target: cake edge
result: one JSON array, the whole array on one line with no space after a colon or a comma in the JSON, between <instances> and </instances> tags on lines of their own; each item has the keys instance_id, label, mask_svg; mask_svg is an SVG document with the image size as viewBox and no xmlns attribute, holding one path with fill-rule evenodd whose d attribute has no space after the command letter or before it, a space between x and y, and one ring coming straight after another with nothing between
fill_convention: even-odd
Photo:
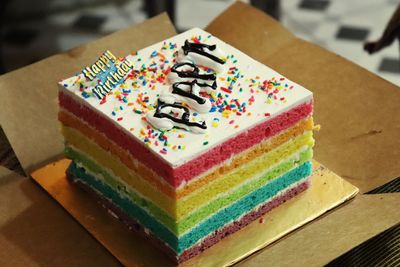
<instances>
[{"instance_id":1,"label":"cake edge","mask_svg":"<svg viewBox=\"0 0 400 267\"><path fill-rule=\"evenodd\" d=\"M66 173L69 181L77 185L92 196L94 200L100 203L102 207L106 209L110 212L126 225L128 229L149 241L156 247L167 255L170 259L179 264L188 260L198 255L205 250L216 244L226 237L238 231L280 205L306 190L310 187L310 176L303 178L299 184L280 195L276 196L265 203L245 214L237 221L232 222L219 229L213 233L207 236L199 243L182 252L180 255L176 255L176 252L166 244L142 226L136 220L129 216L122 210L95 190L80 180L81 179L71 172L69 166Z\"/></svg>"}]
</instances>

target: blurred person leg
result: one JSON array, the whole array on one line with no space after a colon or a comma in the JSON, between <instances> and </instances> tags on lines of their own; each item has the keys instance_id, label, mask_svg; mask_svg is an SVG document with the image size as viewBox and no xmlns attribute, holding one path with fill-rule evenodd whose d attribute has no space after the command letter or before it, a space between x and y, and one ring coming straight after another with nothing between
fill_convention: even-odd
<instances>
[{"instance_id":1,"label":"blurred person leg","mask_svg":"<svg viewBox=\"0 0 400 267\"><path fill-rule=\"evenodd\" d=\"M383 33L379 40L378 40L374 42L367 42L364 44L364 48L368 53L372 54L392 44L393 42L396 38L400 40L400 4L392 16Z\"/></svg>"},{"instance_id":2,"label":"blurred person leg","mask_svg":"<svg viewBox=\"0 0 400 267\"><path fill-rule=\"evenodd\" d=\"M280 17L280 0L250 0L251 5L263 11L274 18L279 21Z\"/></svg>"},{"instance_id":3,"label":"blurred person leg","mask_svg":"<svg viewBox=\"0 0 400 267\"><path fill-rule=\"evenodd\" d=\"M167 12L173 24L175 24L175 0L143 0L144 4L148 17L152 17L159 14L163 12Z\"/></svg>"}]
</instances>

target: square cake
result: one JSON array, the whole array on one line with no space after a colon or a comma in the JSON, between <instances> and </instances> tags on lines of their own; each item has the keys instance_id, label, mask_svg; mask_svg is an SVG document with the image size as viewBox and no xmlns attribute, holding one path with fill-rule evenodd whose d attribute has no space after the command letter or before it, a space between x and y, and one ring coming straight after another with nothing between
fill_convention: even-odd
<instances>
[{"instance_id":1,"label":"square cake","mask_svg":"<svg viewBox=\"0 0 400 267\"><path fill-rule=\"evenodd\" d=\"M65 141L65 155L73 161L67 171L67 177L97 198L104 206L136 232L142 234L177 262L182 262L200 253L229 235L239 230L266 213L309 187L310 183L313 136L313 98L311 92L201 29L193 29L119 59L108 50L78 74L59 83L60 120Z\"/></svg>"}]
</instances>

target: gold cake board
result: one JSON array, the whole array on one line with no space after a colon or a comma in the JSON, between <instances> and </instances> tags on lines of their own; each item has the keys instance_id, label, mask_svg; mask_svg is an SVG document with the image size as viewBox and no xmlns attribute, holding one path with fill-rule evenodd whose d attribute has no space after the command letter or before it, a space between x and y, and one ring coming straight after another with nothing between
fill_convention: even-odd
<instances>
[{"instance_id":1,"label":"gold cake board","mask_svg":"<svg viewBox=\"0 0 400 267\"><path fill-rule=\"evenodd\" d=\"M233 264L270 244L290 232L298 228L353 197L358 193L358 189L317 162L313 161L314 170L311 179L311 187L304 192L274 209L259 219L237 232L227 237L201 254L182 264L179 266L223 266ZM173 262L148 242L144 242L143 238L131 233L125 225L106 212L89 194L68 182L65 173L70 161L63 159L38 169L31 174L32 178L39 184L57 201L88 231L125 266L174 266Z\"/></svg>"}]
</instances>

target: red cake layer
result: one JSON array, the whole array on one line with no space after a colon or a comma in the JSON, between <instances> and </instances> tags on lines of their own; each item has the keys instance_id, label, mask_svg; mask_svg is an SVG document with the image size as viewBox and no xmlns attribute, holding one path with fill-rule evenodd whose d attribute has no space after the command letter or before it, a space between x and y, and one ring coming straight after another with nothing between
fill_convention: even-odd
<instances>
[{"instance_id":1,"label":"red cake layer","mask_svg":"<svg viewBox=\"0 0 400 267\"><path fill-rule=\"evenodd\" d=\"M305 181L281 195L276 197L271 201L261 206L257 210L249 212L238 220L226 225L212 234L206 237L203 242L190 248L177 257L174 251L158 238L147 231L135 220L127 215L121 209L116 206L109 200L100 195L90 187L83 183L76 177L69 172L67 176L73 183L75 183L94 197L106 208L110 210L134 232L144 237L157 247L177 263L181 263L190 259L191 258L196 256L208 248L214 245L224 238L236 232L262 216L266 213L302 192L306 190L310 185L309 179Z\"/></svg>"},{"instance_id":2,"label":"red cake layer","mask_svg":"<svg viewBox=\"0 0 400 267\"><path fill-rule=\"evenodd\" d=\"M102 114L85 105L81 105L69 95L60 90L59 97L60 106L82 119L99 131L105 134L106 136L124 149L128 150L133 157L147 166L173 186L177 187L184 181L188 181L229 158L233 155L239 153L264 140L271 137L279 132L288 128L312 113L313 107L312 102L302 104L285 112L246 131L226 141L195 158L175 168L170 165L163 159L154 154L141 142L134 138L128 133L117 127L115 123Z\"/></svg>"}]
</instances>

